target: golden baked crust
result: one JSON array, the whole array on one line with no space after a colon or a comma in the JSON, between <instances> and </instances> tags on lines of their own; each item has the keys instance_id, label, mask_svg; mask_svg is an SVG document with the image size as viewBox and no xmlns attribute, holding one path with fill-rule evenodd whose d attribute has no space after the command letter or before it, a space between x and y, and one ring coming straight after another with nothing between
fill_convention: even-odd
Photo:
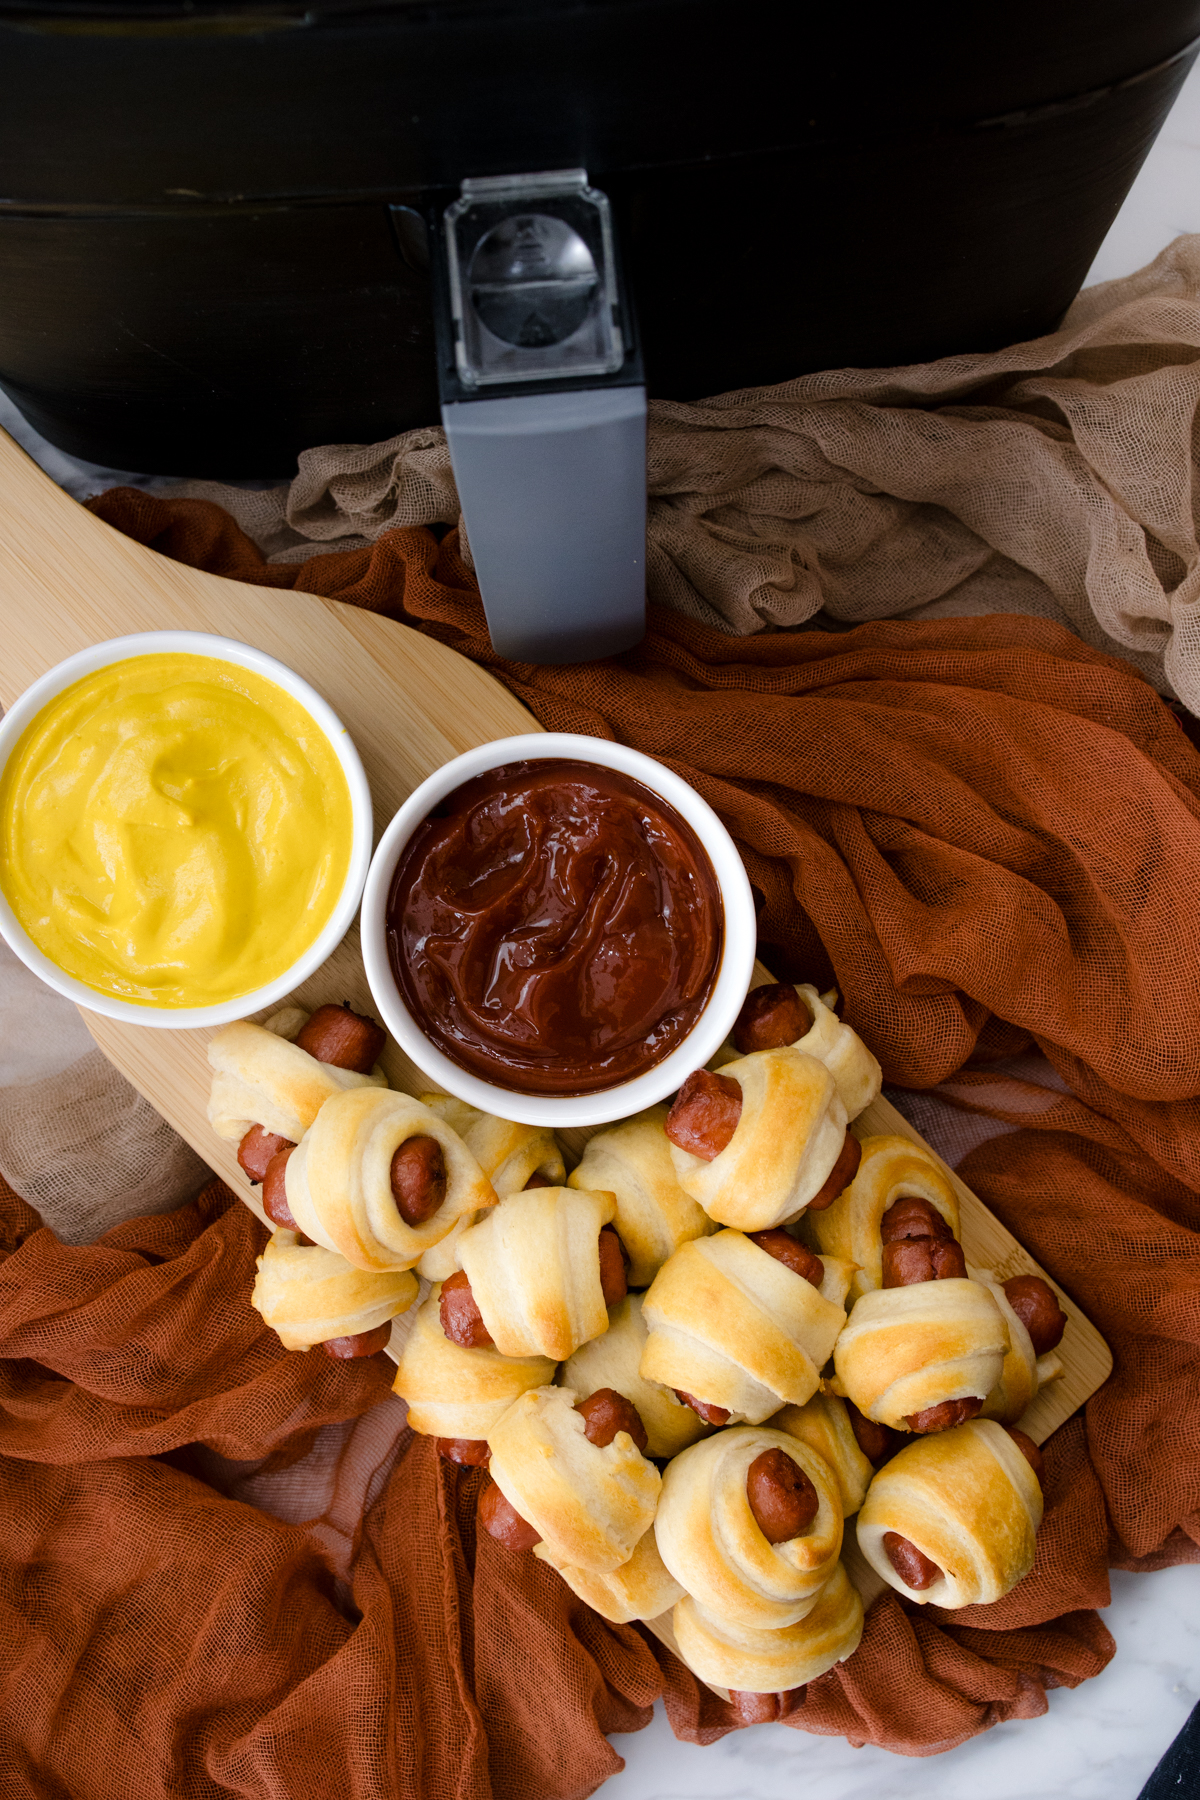
<instances>
[{"instance_id":1,"label":"golden baked crust","mask_svg":"<svg viewBox=\"0 0 1200 1800\"><path fill-rule=\"evenodd\" d=\"M771 1630L798 1622L812 1609L841 1552L844 1519L836 1477L818 1454L784 1432L759 1426L730 1428L684 1451L667 1466L654 1528L663 1562L689 1595L713 1617L744 1626ZM814 1484L821 1504L809 1532L774 1546L767 1541L754 1518L746 1491L747 1470L760 1454L775 1447L784 1450Z\"/></svg>"},{"instance_id":2,"label":"golden baked crust","mask_svg":"<svg viewBox=\"0 0 1200 1800\"><path fill-rule=\"evenodd\" d=\"M415 1314L411 1331L400 1357L392 1389L408 1403L408 1422L416 1432L447 1438L483 1439L521 1393L552 1381L555 1363L542 1356L507 1358L492 1348L463 1348L445 1337L440 1321L441 1284L436 1284Z\"/></svg>"},{"instance_id":3,"label":"golden baked crust","mask_svg":"<svg viewBox=\"0 0 1200 1800\"><path fill-rule=\"evenodd\" d=\"M574 1409L577 1396L571 1390L547 1386L526 1391L510 1406L487 1435L491 1451L490 1474L515 1510L541 1535L549 1554L564 1564L600 1574L611 1572L628 1561L653 1520L662 1484L658 1470L638 1450L627 1433L619 1430L610 1445L600 1447L587 1440L584 1417Z\"/></svg>"},{"instance_id":4,"label":"golden baked crust","mask_svg":"<svg viewBox=\"0 0 1200 1800\"><path fill-rule=\"evenodd\" d=\"M723 1065L721 1075L737 1080L742 1090L742 1111L730 1143L710 1162L672 1145L671 1156L680 1185L715 1221L748 1232L771 1228L799 1217L830 1175L843 1146L848 1120L830 1072L814 1058L790 1047L753 1053Z\"/></svg>"},{"instance_id":5,"label":"golden baked crust","mask_svg":"<svg viewBox=\"0 0 1200 1800\"><path fill-rule=\"evenodd\" d=\"M693 1598L686 1596L675 1607L672 1624L681 1655L696 1675L717 1686L744 1692L785 1692L809 1682L854 1654L864 1629L862 1601L839 1562L810 1611L797 1624L777 1629L748 1628L709 1616Z\"/></svg>"},{"instance_id":6,"label":"golden baked crust","mask_svg":"<svg viewBox=\"0 0 1200 1800\"><path fill-rule=\"evenodd\" d=\"M410 1096L389 1090L357 1088L334 1095L321 1109L314 1123L287 1160L285 1175L287 1202L299 1229L315 1241L340 1252L353 1266L365 1269L402 1269L414 1266L425 1250L445 1236L460 1217L495 1205L495 1192L460 1137L439 1117ZM410 1227L399 1214L391 1188L390 1170L393 1154L408 1138L423 1135L434 1137L442 1148L447 1177L446 1199L424 1225Z\"/></svg>"},{"instance_id":7,"label":"golden baked crust","mask_svg":"<svg viewBox=\"0 0 1200 1800\"><path fill-rule=\"evenodd\" d=\"M875 1475L858 1520L858 1542L864 1556L881 1577L908 1599L951 1609L994 1601L1010 1591L1032 1567L1044 1503L1040 1486L1028 1462L1002 1427L992 1420L978 1419L908 1444ZM886 1555L882 1542L885 1532L895 1532L911 1542L944 1572L927 1590L913 1590L902 1581Z\"/></svg>"},{"instance_id":8,"label":"golden baked crust","mask_svg":"<svg viewBox=\"0 0 1200 1800\"><path fill-rule=\"evenodd\" d=\"M900 1135L871 1136L861 1140L862 1157L854 1180L828 1208L805 1215L805 1233L819 1250L858 1265L850 1289L851 1300L882 1287L882 1250L881 1225L884 1213L899 1198L912 1195L927 1199L948 1223L956 1240L959 1235L959 1206L952 1184L926 1151Z\"/></svg>"},{"instance_id":9,"label":"golden baked crust","mask_svg":"<svg viewBox=\"0 0 1200 1800\"><path fill-rule=\"evenodd\" d=\"M460 1237L459 1256L481 1315L499 1351L508 1356L540 1354L562 1361L579 1346L609 1329L600 1276L598 1242L600 1229L612 1220L616 1206L611 1194L580 1191L563 1186L522 1191L507 1197Z\"/></svg>"},{"instance_id":10,"label":"golden baked crust","mask_svg":"<svg viewBox=\"0 0 1200 1800\"><path fill-rule=\"evenodd\" d=\"M788 1402L803 1404L818 1389L820 1374L846 1321L842 1301L850 1275L849 1266L825 1258L826 1278L821 1291L738 1231L727 1230L683 1244L660 1270L642 1302L648 1336L640 1367L643 1377L726 1409L736 1420L758 1424Z\"/></svg>"},{"instance_id":11,"label":"golden baked crust","mask_svg":"<svg viewBox=\"0 0 1200 1800\"><path fill-rule=\"evenodd\" d=\"M844 1515L848 1518L861 1507L875 1470L859 1446L851 1425L845 1401L832 1393L818 1392L803 1406L790 1405L771 1418L771 1426L807 1444L829 1465L838 1483Z\"/></svg>"},{"instance_id":12,"label":"golden baked crust","mask_svg":"<svg viewBox=\"0 0 1200 1800\"><path fill-rule=\"evenodd\" d=\"M518 1124L481 1111L456 1098L423 1093L419 1100L461 1136L500 1199L523 1189L532 1175L540 1174L556 1184L565 1180L565 1166L553 1130ZM424 1252L417 1266L419 1274L431 1281L443 1281L458 1268L458 1243L463 1231L478 1220L476 1215L464 1215L444 1238Z\"/></svg>"},{"instance_id":13,"label":"golden baked crust","mask_svg":"<svg viewBox=\"0 0 1200 1800\"><path fill-rule=\"evenodd\" d=\"M367 1273L350 1266L341 1256L318 1245L301 1245L297 1232L277 1229L257 1260L257 1274L250 1301L288 1350L306 1350L318 1343L371 1331L407 1310L418 1295L418 1281L410 1272Z\"/></svg>"},{"instance_id":14,"label":"golden baked crust","mask_svg":"<svg viewBox=\"0 0 1200 1800\"><path fill-rule=\"evenodd\" d=\"M637 1289L647 1287L663 1263L684 1242L710 1233L716 1227L700 1205L679 1184L664 1128L669 1108L661 1104L597 1133L588 1143L579 1164L568 1179L568 1186L613 1192L616 1204L615 1225L630 1259L629 1284Z\"/></svg>"},{"instance_id":15,"label":"golden baked crust","mask_svg":"<svg viewBox=\"0 0 1200 1800\"><path fill-rule=\"evenodd\" d=\"M858 1035L836 1015L811 984L795 984L797 992L805 1002L813 1019L812 1029L795 1043L794 1048L818 1059L830 1071L849 1119L853 1121L882 1090L882 1072L880 1064ZM837 1001L835 992L830 998Z\"/></svg>"},{"instance_id":16,"label":"golden baked crust","mask_svg":"<svg viewBox=\"0 0 1200 1800\"><path fill-rule=\"evenodd\" d=\"M838 1389L872 1420L907 1431L906 1418L944 1402L967 1397L986 1398L1000 1378L1009 1347L1008 1329L992 1294L982 1283L959 1277L870 1292L856 1302L833 1352Z\"/></svg>"},{"instance_id":17,"label":"golden baked crust","mask_svg":"<svg viewBox=\"0 0 1200 1800\"><path fill-rule=\"evenodd\" d=\"M629 1560L613 1571L602 1573L561 1562L544 1542L534 1547L534 1555L554 1567L574 1592L604 1618L617 1624L654 1618L670 1610L683 1595L683 1591L661 1561L652 1527L639 1540Z\"/></svg>"},{"instance_id":18,"label":"golden baked crust","mask_svg":"<svg viewBox=\"0 0 1200 1800\"><path fill-rule=\"evenodd\" d=\"M981 1416L1012 1425L1017 1423L1037 1395L1040 1383L1039 1366L1028 1331L1009 1303L1001 1283L995 1280L990 1271L976 1269L968 1265L968 1275L986 1286L996 1302L1007 1327L1009 1344L999 1379L987 1395Z\"/></svg>"},{"instance_id":19,"label":"golden baked crust","mask_svg":"<svg viewBox=\"0 0 1200 1800\"><path fill-rule=\"evenodd\" d=\"M631 1294L608 1310L609 1329L602 1335L580 1346L562 1366L557 1377L558 1384L573 1389L581 1399L606 1386L625 1396L637 1409L648 1434L647 1454L657 1458L669 1458L711 1432L712 1427L704 1423L694 1411L677 1400L669 1388L641 1377L640 1362L648 1336L642 1313L643 1295Z\"/></svg>"},{"instance_id":20,"label":"golden baked crust","mask_svg":"<svg viewBox=\"0 0 1200 1800\"><path fill-rule=\"evenodd\" d=\"M209 1041L206 1054L214 1072L207 1115L218 1137L239 1141L255 1125L297 1143L313 1123L322 1105L333 1095L348 1089L386 1087L386 1078L378 1068L365 1076L320 1062L270 1026L284 1024L295 1036L310 1016L293 1007L263 1026L240 1020L219 1029Z\"/></svg>"}]
</instances>

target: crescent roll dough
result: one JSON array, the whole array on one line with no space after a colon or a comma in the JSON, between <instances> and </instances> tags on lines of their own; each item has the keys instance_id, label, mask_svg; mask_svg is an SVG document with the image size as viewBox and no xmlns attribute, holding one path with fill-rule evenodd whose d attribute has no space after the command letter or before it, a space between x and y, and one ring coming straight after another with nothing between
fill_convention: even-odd
<instances>
[{"instance_id":1,"label":"crescent roll dough","mask_svg":"<svg viewBox=\"0 0 1200 1800\"><path fill-rule=\"evenodd\" d=\"M642 1314L642 1295L631 1294L608 1310L609 1330L577 1349L559 1370L558 1384L572 1389L583 1399L602 1388L611 1388L626 1397L636 1408L648 1433L647 1453L652 1457L669 1458L706 1435L712 1430L691 1408L679 1402L669 1388L641 1377L640 1362L647 1340L647 1329Z\"/></svg>"},{"instance_id":2,"label":"crescent roll dough","mask_svg":"<svg viewBox=\"0 0 1200 1800\"><path fill-rule=\"evenodd\" d=\"M357 1088L339 1093L328 1100L286 1163L285 1183L288 1205L300 1231L317 1242L340 1252L355 1267L372 1270L409 1268L464 1215L495 1204L495 1192L458 1134L434 1113L410 1096L395 1091ZM391 1161L397 1149L409 1138L426 1134L437 1140L445 1161L447 1188L444 1202L425 1224L414 1227L405 1223L396 1206L390 1183Z\"/></svg>"},{"instance_id":3,"label":"crescent roll dough","mask_svg":"<svg viewBox=\"0 0 1200 1800\"><path fill-rule=\"evenodd\" d=\"M544 1357L507 1358L492 1348L463 1348L445 1337L441 1327L439 1309L441 1286L436 1284L415 1314L412 1329L401 1353L392 1389L408 1403L408 1422L416 1432L447 1438L484 1439L513 1402L525 1391L548 1384L554 1377L554 1362Z\"/></svg>"},{"instance_id":4,"label":"crescent roll dough","mask_svg":"<svg viewBox=\"0 0 1200 1800\"><path fill-rule=\"evenodd\" d=\"M653 1528L643 1534L629 1560L613 1571L601 1573L561 1562L544 1542L534 1547L534 1555L554 1567L573 1591L604 1618L618 1624L654 1618L670 1610L683 1595L683 1590L666 1568L658 1551Z\"/></svg>"},{"instance_id":5,"label":"crescent roll dough","mask_svg":"<svg viewBox=\"0 0 1200 1800\"><path fill-rule=\"evenodd\" d=\"M849 1119L854 1120L882 1090L882 1068L854 1030L844 1023L811 984L795 984L813 1019L812 1029L795 1043L794 1048L818 1059L830 1071ZM837 995L834 991L828 998L836 1003Z\"/></svg>"},{"instance_id":6,"label":"crescent roll dough","mask_svg":"<svg viewBox=\"0 0 1200 1800\"><path fill-rule=\"evenodd\" d=\"M700 1679L735 1692L785 1692L809 1682L852 1655L860 1643L863 1627L862 1601L839 1562L813 1607L800 1622L780 1629L762 1629L735 1625L708 1615L694 1599L685 1596L674 1608L672 1623L681 1658Z\"/></svg>"},{"instance_id":7,"label":"crescent roll dough","mask_svg":"<svg viewBox=\"0 0 1200 1800\"><path fill-rule=\"evenodd\" d=\"M207 1118L220 1138L240 1141L253 1125L298 1143L326 1100L345 1089L386 1087L386 1078L378 1068L366 1076L320 1062L288 1040L300 1031L310 1015L290 1007L263 1026L244 1021L233 1022L217 1031L208 1043L207 1056L214 1071ZM273 1027L283 1027L288 1035L282 1035Z\"/></svg>"},{"instance_id":8,"label":"crescent roll dough","mask_svg":"<svg viewBox=\"0 0 1200 1800\"><path fill-rule=\"evenodd\" d=\"M1042 1491L1031 1467L1004 1429L992 1420L977 1419L905 1446L876 1474L858 1520L858 1543L866 1559L882 1578L908 1599L951 1609L995 1601L1011 1590L1032 1567L1043 1508ZM884 1533L894 1531L911 1542L944 1572L929 1588L917 1591L904 1584L884 1552Z\"/></svg>"},{"instance_id":9,"label":"crescent roll dough","mask_svg":"<svg viewBox=\"0 0 1200 1800\"><path fill-rule=\"evenodd\" d=\"M948 1400L973 1396L984 1400L1000 1379L1009 1347L1008 1329L990 1290L981 1283L958 1277L868 1293L856 1302L833 1353L839 1390L872 1420L907 1431L906 1418Z\"/></svg>"},{"instance_id":10,"label":"crescent roll dough","mask_svg":"<svg viewBox=\"0 0 1200 1800\"><path fill-rule=\"evenodd\" d=\"M834 1394L818 1392L803 1406L788 1406L771 1420L772 1428L783 1431L812 1448L829 1465L838 1483L844 1516L848 1517L857 1512L862 1504L875 1471L859 1446L850 1422L845 1401Z\"/></svg>"},{"instance_id":11,"label":"crescent roll dough","mask_svg":"<svg viewBox=\"0 0 1200 1800\"><path fill-rule=\"evenodd\" d=\"M568 1179L568 1185L589 1190L612 1191L616 1203L615 1226L630 1258L628 1281L632 1288L646 1288L664 1262L681 1244L716 1229L702 1207L679 1186L664 1125L670 1109L661 1104L592 1136L577 1167Z\"/></svg>"},{"instance_id":12,"label":"crescent roll dough","mask_svg":"<svg viewBox=\"0 0 1200 1800\"><path fill-rule=\"evenodd\" d=\"M600 1276L598 1240L601 1228L612 1221L616 1207L611 1194L556 1187L521 1191L507 1197L460 1237L459 1256L483 1321L498 1350L506 1356L546 1355L557 1361L565 1359L580 1345L608 1330L608 1318Z\"/></svg>"},{"instance_id":13,"label":"crescent roll dough","mask_svg":"<svg viewBox=\"0 0 1200 1800\"><path fill-rule=\"evenodd\" d=\"M848 1265L824 1258L825 1280L819 1290L738 1231L722 1230L714 1236L685 1243L660 1270L642 1302L648 1337L639 1368L643 1377L727 1410L735 1420L757 1425L787 1403L804 1404L818 1388L822 1371L845 1324L843 1302L850 1274Z\"/></svg>"},{"instance_id":14,"label":"crescent roll dough","mask_svg":"<svg viewBox=\"0 0 1200 1800\"><path fill-rule=\"evenodd\" d=\"M627 1433L619 1430L610 1445L600 1447L587 1440L584 1417L575 1410L576 1395L568 1389L546 1386L526 1391L509 1407L489 1433L490 1474L514 1509L539 1532L550 1557L570 1566L606 1575L628 1561L654 1518L662 1483L657 1468L641 1454Z\"/></svg>"},{"instance_id":15,"label":"crescent roll dough","mask_svg":"<svg viewBox=\"0 0 1200 1800\"><path fill-rule=\"evenodd\" d=\"M668 1570L707 1613L726 1622L772 1630L797 1623L813 1609L819 1592L833 1572L842 1548L843 1518L837 1481L826 1463L805 1444L775 1429L736 1426L688 1449L668 1464L654 1526L660 1554ZM821 1504L809 1532L780 1544L770 1545L753 1517L746 1491L747 1470L763 1451L780 1447L812 1481Z\"/></svg>"},{"instance_id":16,"label":"crescent roll dough","mask_svg":"<svg viewBox=\"0 0 1200 1800\"><path fill-rule=\"evenodd\" d=\"M715 1221L748 1232L771 1228L799 1217L830 1175L844 1142L848 1117L831 1075L817 1059L789 1047L752 1053L722 1066L721 1075L737 1080L742 1090L743 1107L731 1141L711 1162L671 1144L671 1157L680 1185Z\"/></svg>"},{"instance_id":17,"label":"crescent roll dough","mask_svg":"<svg viewBox=\"0 0 1200 1800\"><path fill-rule=\"evenodd\" d=\"M565 1180L565 1166L553 1132L547 1128L522 1125L483 1112L458 1099L441 1095L423 1094L419 1100L460 1135L500 1199L524 1188L532 1175L539 1174L556 1184ZM475 1215L464 1215L447 1235L423 1254L417 1266L419 1274L431 1281L443 1281L458 1268L458 1243L463 1231L477 1221Z\"/></svg>"},{"instance_id":18,"label":"crescent roll dough","mask_svg":"<svg viewBox=\"0 0 1200 1800\"><path fill-rule=\"evenodd\" d=\"M418 1280L410 1272L367 1273L351 1267L340 1255L318 1245L301 1245L297 1232L276 1229L257 1261L257 1274L250 1301L288 1350L306 1350L318 1343L371 1331L411 1307L418 1293Z\"/></svg>"},{"instance_id":19,"label":"crescent roll dough","mask_svg":"<svg viewBox=\"0 0 1200 1800\"><path fill-rule=\"evenodd\" d=\"M918 1196L928 1200L948 1223L956 1240L959 1236L959 1206L953 1187L944 1173L923 1149L902 1136L867 1137L861 1141L861 1160L855 1178L827 1209L806 1215L806 1231L818 1250L858 1264L850 1289L851 1300L882 1287L882 1249L881 1226L884 1213L899 1197Z\"/></svg>"}]
</instances>

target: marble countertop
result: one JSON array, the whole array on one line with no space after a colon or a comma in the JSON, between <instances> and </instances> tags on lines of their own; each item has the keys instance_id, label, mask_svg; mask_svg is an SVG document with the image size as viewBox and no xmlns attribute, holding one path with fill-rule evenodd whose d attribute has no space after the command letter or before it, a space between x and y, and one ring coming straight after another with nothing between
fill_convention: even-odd
<instances>
[{"instance_id":1,"label":"marble countertop","mask_svg":"<svg viewBox=\"0 0 1200 1800\"><path fill-rule=\"evenodd\" d=\"M1102 1675L1074 1690L1052 1692L1043 1718L1003 1724L949 1753L913 1760L869 1747L855 1751L844 1740L817 1737L776 1725L749 1728L704 1749L675 1741L660 1704L648 1729L612 1739L626 1766L601 1789L603 1800L795 1800L913 1800L1104 1800L1133 1800L1200 1696L1200 1565L1137 1576L1113 1572L1112 1604L1103 1615L1117 1642L1117 1655ZM1146 264L1179 233L1200 230L1200 64L1191 76L1092 266L1089 283L1118 277ZM74 462L39 439L0 394L0 419L58 482L81 498L123 477Z\"/></svg>"}]
</instances>

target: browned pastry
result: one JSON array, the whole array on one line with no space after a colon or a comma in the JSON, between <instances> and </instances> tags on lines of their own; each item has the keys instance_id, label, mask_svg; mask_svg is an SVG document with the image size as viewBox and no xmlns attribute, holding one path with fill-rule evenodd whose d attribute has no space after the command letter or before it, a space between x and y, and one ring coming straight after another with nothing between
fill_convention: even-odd
<instances>
[{"instance_id":1,"label":"browned pastry","mask_svg":"<svg viewBox=\"0 0 1200 1800\"><path fill-rule=\"evenodd\" d=\"M890 1585L909 1598L950 1608L989 1603L1005 1595L1031 1569L1043 1507L1040 1483L1022 1446L995 1421L978 1418L949 1431L910 1442L875 1476L858 1519L858 1543L869 1563Z\"/></svg>"},{"instance_id":2,"label":"browned pastry","mask_svg":"<svg viewBox=\"0 0 1200 1800\"><path fill-rule=\"evenodd\" d=\"M852 1180L827 1208L806 1213L806 1234L818 1250L857 1265L850 1289L851 1299L884 1286L885 1220L892 1237L891 1262L903 1265L908 1232L933 1241L921 1255L937 1262L936 1244L959 1238L959 1207L950 1179L926 1150L900 1135L868 1136L861 1140L861 1160ZM947 1227L944 1238L936 1227L937 1218Z\"/></svg>"},{"instance_id":3,"label":"browned pastry","mask_svg":"<svg viewBox=\"0 0 1200 1800\"><path fill-rule=\"evenodd\" d=\"M758 1629L780 1628L799 1621L811 1610L837 1562L842 1543L843 1517L838 1483L828 1465L803 1442L766 1427L734 1427L685 1450L668 1464L654 1526L659 1549L668 1570L705 1612L723 1620ZM794 1523L799 1528L788 1538L776 1534ZM818 1500L814 1511L808 1493L810 1486ZM803 1481L788 1476L789 1463Z\"/></svg>"},{"instance_id":4,"label":"browned pastry","mask_svg":"<svg viewBox=\"0 0 1200 1800\"><path fill-rule=\"evenodd\" d=\"M863 1604L840 1563L836 1565L812 1606L800 1620L780 1629L748 1626L708 1612L691 1594L676 1603L672 1618L676 1643L685 1662L702 1679L740 1694L762 1695L777 1692L783 1698L851 1656L860 1642L863 1625Z\"/></svg>"},{"instance_id":5,"label":"browned pastry","mask_svg":"<svg viewBox=\"0 0 1200 1800\"><path fill-rule=\"evenodd\" d=\"M625 1283L620 1244L609 1227L616 1207L612 1195L560 1186L512 1193L461 1235L458 1256L484 1327L502 1354L513 1356L541 1354L559 1361L608 1328L608 1306L624 1295Z\"/></svg>"},{"instance_id":6,"label":"browned pastry","mask_svg":"<svg viewBox=\"0 0 1200 1800\"><path fill-rule=\"evenodd\" d=\"M487 1435L491 1451L490 1474L517 1515L545 1542L555 1562L607 1575L628 1561L653 1520L662 1482L656 1467L643 1456L630 1432L619 1427L610 1439L606 1429L612 1415L585 1402L581 1411L572 1390L548 1386L526 1391L510 1406Z\"/></svg>"},{"instance_id":7,"label":"browned pastry","mask_svg":"<svg viewBox=\"0 0 1200 1800\"><path fill-rule=\"evenodd\" d=\"M631 1288L646 1288L667 1258L684 1242L711 1232L715 1227L700 1205L685 1192L677 1180L665 1127L669 1110L662 1104L597 1133L588 1142L580 1162L568 1179L568 1185L590 1191L612 1192L616 1208L613 1223L630 1258L628 1280Z\"/></svg>"},{"instance_id":8,"label":"browned pastry","mask_svg":"<svg viewBox=\"0 0 1200 1800\"><path fill-rule=\"evenodd\" d=\"M842 1303L851 1271L847 1265L816 1257L782 1233L766 1231L759 1242L736 1231L727 1230L683 1244L658 1272L642 1303L648 1336L640 1367L643 1377L673 1389L691 1407L697 1402L753 1424L764 1420L786 1403L803 1404L818 1390L820 1375L846 1321ZM724 1423L709 1412L709 1422Z\"/></svg>"},{"instance_id":9,"label":"browned pastry","mask_svg":"<svg viewBox=\"0 0 1200 1800\"><path fill-rule=\"evenodd\" d=\"M642 1295L631 1294L609 1309L609 1330L582 1346L561 1366L557 1381L584 1397L602 1388L610 1388L624 1395L637 1410L648 1434L648 1453L655 1458L669 1458L705 1434L705 1427L696 1414L664 1385L646 1380L640 1375L640 1362L648 1336L642 1313Z\"/></svg>"},{"instance_id":10,"label":"browned pastry","mask_svg":"<svg viewBox=\"0 0 1200 1800\"><path fill-rule=\"evenodd\" d=\"M527 1389L541 1386L553 1379L554 1363L546 1357L506 1358L491 1347L469 1348L455 1343L443 1332L440 1319L440 1289L436 1284L415 1314L412 1329L400 1354L393 1390L408 1403L408 1421L413 1430L442 1439L482 1441L510 1405Z\"/></svg>"},{"instance_id":11,"label":"browned pastry","mask_svg":"<svg viewBox=\"0 0 1200 1800\"><path fill-rule=\"evenodd\" d=\"M386 1087L386 1078L377 1067L365 1072L316 1057L300 1042L312 1021L302 1009L290 1006L273 1015L264 1026L241 1020L219 1029L208 1043L207 1057L214 1072L208 1108L208 1119L219 1137L242 1143L255 1125L286 1143L298 1143L327 1099L339 1091L362 1086ZM339 1048L322 1032L316 1036L317 1048ZM250 1153L261 1164L263 1156L251 1146Z\"/></svg>"},{"instance_id":12,"label":"browned pastry","mask_svg":"<svg viewBox=\"0 0 1200 1800\"><path fill-rule=\"evenodd\" d=\"M259 1258L251 1302L288 1350L305 1350L318 1343L335 1346L327 1352L338 1357L371 1354L384 1347L391 1333L391 1320L411 1307L419 1289L415 1276L407 1272L369 1273L355 1269L340 1256L318 1245L301 1244L296 1233L281 1228L274 1233Z\"/></svg>"},{"instance_id":13,"label":"browned pastry","mask_svg":"<svg viewBox=\"0 0 1200 1800\"><path fill-rule=\"evenodd\" d=\"M788 1045L817 1058L830 1070L849 1119L854 1120L881 1091L883 1074L878 1062L854 1031L838 1019L833 1009L837 1002L836 991L821 997L812 985L793 986L781 983L750 990L733 1030L733 1045L740 1055Z\"/></svg>"},{"instance_id":14,"label":"browned pastry","mask_svg":"<svg viewBox=\"0 0 1200 1800\"><path fill-rule=\"evenodd\" d=\"M754 1053L726 1064L718 1074L698 1070L684 1085L665 1126L678 1183L715 1221L746 1231L766 1230L799 1218L812 1199L822 1193L845 1146L847 1116L832 1076L819 1060L786 1046Z\"/></svg>"}]
</instances>

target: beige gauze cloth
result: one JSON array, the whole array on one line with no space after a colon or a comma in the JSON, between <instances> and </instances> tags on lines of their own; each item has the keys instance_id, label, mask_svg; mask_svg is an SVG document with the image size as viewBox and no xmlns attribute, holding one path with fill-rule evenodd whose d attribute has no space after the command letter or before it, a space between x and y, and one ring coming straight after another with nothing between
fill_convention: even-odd
<instances>
[{"instance_id":1,"label":"beige gauze cloth","mask_svg":"<svg viewBox=\"0 0 1200 1800\"><path fill-rule=\"evenodd\" d=\"M1125 658L1159 689L1200 713L1200 574L1195 469L1200 373L1200 235L1181 236L1143 271L1082 292L1058 332L990 354L960 355L899 369L826 371L693 404L651 401L648 458L648 590L650 598L733 635L804 623L818 613L850 624L882 617L1017 612L1055 619L1095 646ZM368 544L393 526L461 522L444 432L426 427L371 446L328 445L304 452L292 484L255 493L206 482L174 483L168 492L217 500L271 560L290 562L311 556L314 541L343 550ZM884 269L878 304L889 304Z\"/></svg>"}]
</instances>

